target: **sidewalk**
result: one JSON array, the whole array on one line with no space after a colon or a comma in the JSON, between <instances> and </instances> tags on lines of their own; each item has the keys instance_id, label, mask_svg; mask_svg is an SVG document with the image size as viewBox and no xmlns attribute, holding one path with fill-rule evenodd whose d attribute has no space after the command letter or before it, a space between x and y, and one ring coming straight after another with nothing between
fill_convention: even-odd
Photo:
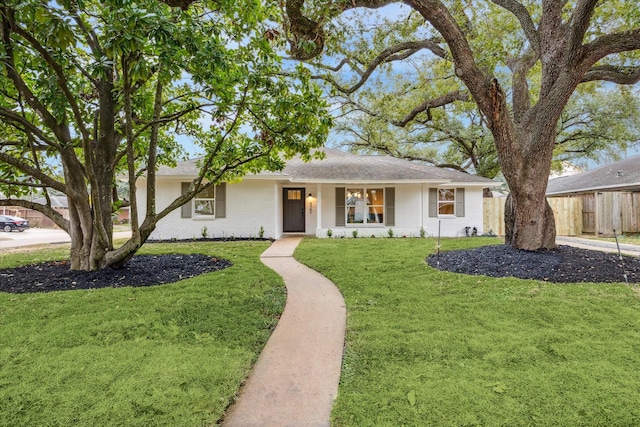
<instances>
[{"instance_id":1,"label":"sidewalk","mask_svg":"<svg viewBox=\"0 0 640 427\"><path fill-rule=\"evenodd\" d=\"M26 248L41 245L53 245L57 244L70 243L70 236L64 231L60 229L50 229L32 228L20 233L16 231L12 232L0 232L0 251L18 248ZM130 238L132 231L120 231L113 234L114 239Z\"/></svg>"},{"instance_id":2,"label":"sidewalk","mask_svg":"<svg viewBox=\"0 0 640 427\"><path fill-rule=\"evenodd\" d=\"M599 240L585 238L562 236L558 236L556 239L556 243L562 245L567 245L585 249L596 250L606 252L616 253L617 255L618 250L615 242L611 242ZM628 244L619 244L620 252L625 255L640 257L640 246Z\"/></svg>"},{"instance_id":3,"label":"sidewalk","mask_svg":"<svg viewBox=\"0 0 640 427\"><path fill-rule=\"evenodd\" d=\"M237 401L227 411L222 425L226 427L275 426L280 427L329 426L331 409L338 390L344 343L346 316L344 299L333 283L315 271L297 262L292 255L301 238L285 238L275 242L261 256L262 262L282 276L287 288L287 301L281 319L240 391Z\"/></svg>"}]
</instances>

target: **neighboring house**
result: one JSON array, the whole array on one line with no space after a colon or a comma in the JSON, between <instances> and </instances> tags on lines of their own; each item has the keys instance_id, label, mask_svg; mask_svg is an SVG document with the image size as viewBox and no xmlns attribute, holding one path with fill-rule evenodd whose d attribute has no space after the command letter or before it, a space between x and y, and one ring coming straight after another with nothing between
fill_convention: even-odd
<instances>
[{"instance_id":1,"label":"neighboring house","mask_svg":"<svg viewBox=\"0 0 640 427\"><path fill-rule=\"evenodd\" d=\"M23 218L29 220L31 228L58 228L54 222L43 214L37 211L17 206L12 206L10 207L0 207L0 214L7 215L11 215ZM52 208L57 211L64 217L68 219L69 215L66 196L52 196L50 198ZM25 197L25 200L29 200L41 204L46 204L46 201L44 197ZM0 199L5 196L0 195Z\"/></svg>"},{"instance_id":2,"label":"neighboring house","mask_svg":"<svg viewBox=\"0 0 640 427\"><path fill-rule=\"evenodd\" d=\"M596 169L569 176L553 179L549 181L547 189L547 197L559 197L566 196L580 198L582 202L582 231L586 233L610 235L615 229L618 234L633 232L640 232L640 156L634 156Z\"/></svg>"},{"instance_id":3,"label":"neighboring house","mask_svg":"<svg viewBox=\"0 0 640 427\"><path fill-rule=\"evenodd\" d=\"M334 237L351 237L356 229L359 236L387 236L390 228L395 236L419 236L421 228L429 235L437 235L439 228L442 236L465 236L465 227L476 228L479 235L483 232L483 188L495 186L495 182L481 177L384 156L362 156L325 148L325 158L306 163L297 158L290 160L282 172L266 172L246 176L239 182L223 183L197 196L189 203L160 220L150 239L161 239L201 237L204 233L211 237L256 237L262 227L266 238L277 238L290 233L327 237L329 229ZM156 202L157 209L161 210L187 189L197 173L197 159L181 162L174 168L162 167L157 171ZM142 178L138 184L138 207L143 210L146 205L146 183Z\"/></svg>"}]
</instances>

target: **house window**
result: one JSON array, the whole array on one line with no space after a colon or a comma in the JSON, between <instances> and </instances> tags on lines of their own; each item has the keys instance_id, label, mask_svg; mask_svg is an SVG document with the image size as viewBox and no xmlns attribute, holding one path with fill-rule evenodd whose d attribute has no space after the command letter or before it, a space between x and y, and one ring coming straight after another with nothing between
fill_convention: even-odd
<instances>
[{"instance_id":1,"label":"house window","mask_svg":"<svg viewBox=\"0 0 640 427\"><path fill-rule=\"evenodd\" d=\"M214 211L215 203L214 190L214 186L211 186L201 191L193 198L195 217L214 217L215 213Z\"/></svg>"},{"instance_id":2,"label":"house window","mask_svg":"<svg viewBox=\"0 0 640 427\"><path fill-rule=\"evenodd\" d=\"M346 225L373 224L384 225L384 188L370 188L362 187L360 188L346 188Z\"/></svg>"},{"instance_id":3,"label":"house window","mask_svg":"<svg viewBox=\"0 0 640 427\"><path fill-rule=\"evenodd\" d=\"M455 189L451 188L442 188L438 190L438 215L455 215Z\"/></svg>"}]
</instances>

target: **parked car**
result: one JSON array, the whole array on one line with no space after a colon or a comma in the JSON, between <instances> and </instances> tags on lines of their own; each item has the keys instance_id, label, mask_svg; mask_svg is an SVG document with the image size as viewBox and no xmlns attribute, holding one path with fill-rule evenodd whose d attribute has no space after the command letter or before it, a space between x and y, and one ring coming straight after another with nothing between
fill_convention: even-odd
<instances>
[{"instance_id":1,"label":"parked car","mask_svg":"<svg viewBox=\"0 0 640 427\"><path fill-rule=\"evenodd\" d=\"M19 230L17 231L22 232L29 227L29 221L19 217L4 215L0 215L0 229L6 232L10 232L14 230Z\"/></svg>"}]
</instances>

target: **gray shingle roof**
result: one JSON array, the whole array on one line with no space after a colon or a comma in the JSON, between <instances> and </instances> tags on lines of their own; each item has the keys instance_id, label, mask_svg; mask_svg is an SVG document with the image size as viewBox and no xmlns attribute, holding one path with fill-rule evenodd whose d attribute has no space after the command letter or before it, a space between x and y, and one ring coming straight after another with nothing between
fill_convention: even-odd
<instances>
[{"instance_id":1,"label":"gray shingle roof","mask_svg":"<svg viewBox=\"0 0 640 427\"><path fill-rule=\"evenodd\" d=\"M307 182L412 182L455 183L490 186L499 185L494 181L478 176L386 156L364 155L358 155L330 148L323 148L326 157L321 160L313 160L307 163L297 157L288 161L286 166L281 173L263 172L253 177L268 177L281 176L292 181ZM197 159L178 163L176 168L161 167L157 173L158 176L194 176L197 172Z\"/></svg>"},{"instance_id":2,"label":"gray shingle roof","mask_svg":"<svg viewBox=\"0 0 640 427\"><path fill-rule=\"evenodd\" d=\"M634 156L596 169L569 176L553 179L549 181L547 189L547 195L558 195L562 194L598 191L614 191L625 190L640 191L640 156Z\"/></svg>"}]
</instances>

